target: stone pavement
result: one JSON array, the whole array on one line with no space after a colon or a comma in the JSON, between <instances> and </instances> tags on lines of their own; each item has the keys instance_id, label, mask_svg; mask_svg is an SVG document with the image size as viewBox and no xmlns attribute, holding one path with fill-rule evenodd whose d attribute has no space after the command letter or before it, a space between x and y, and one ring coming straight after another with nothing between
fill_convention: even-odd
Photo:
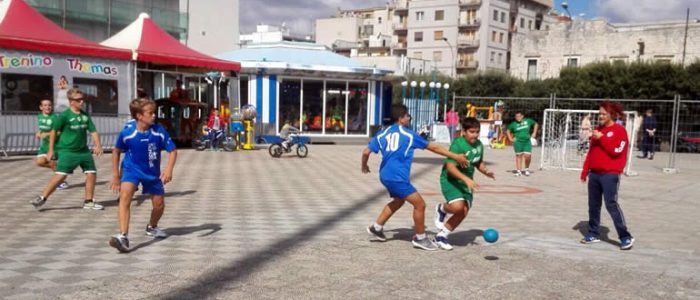
<instances>
[{"instance_id":1,"label":"stone pavement","mask_svg":"<svg viewBox=\"0 0 700 300\"><path fill-rule=\"evenodd\" d=\"M586 188L578 180L578 172L553 170L537 171L533 176L516 178L503 171L513 168L512 150L487 150L486 158L497 175L496 182L477 174L477 181L483 186L468 217L451 237L456 250L431 253L412 249L409 241L412 235L411 208L408 204L387 223L388 242L370 242L365 230L388 199L376 176L380 157L373 154L370 163L373 173L364 175L360 171L361 145L309 145L310 155L303 160L289 155L273 160L266 150L228 153L181 150L173 182L166 187L166 212L160 224L171 237L155 241L142 234L150 212L150 201L140 195L133 204L130 236L133 252L121 255L107 245L108 237L116 232L116 196L108 190L110 154L97 159L99 173L96 199L107 207L104 211L82 210L82 175L69 178L72 188L56 192L39 213L28 202L38 194L52 174L33 165L31 156L0 158L0 299L358 299L376 298L511 299L548 298L601 299L700 299L700 228L696 219L700 212L700 155L682 155L678 158L679 174L662 174L667 158L661 153L654 161L640 160L634 162L640 176L623 178L619 200L636 241L633 251L618 251L617 237L607 212L603 210L604 242L588 246L577 243L587 223ZM436 232L432 222L434 205L441 200L438 182L440 159L430 152L418 152L412 171L414 183L427 201L426 222L431 233ZM495 244L484 243L481 230L492 226L500 231L501 239Z\"/></svg>"}]
</instances>

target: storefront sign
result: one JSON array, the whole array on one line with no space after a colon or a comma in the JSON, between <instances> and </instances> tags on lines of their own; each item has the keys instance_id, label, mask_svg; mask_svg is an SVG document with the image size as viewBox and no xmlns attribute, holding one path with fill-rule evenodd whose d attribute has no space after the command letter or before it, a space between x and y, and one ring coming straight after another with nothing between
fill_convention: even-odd
<instances>
[{"instance_id":1,"label":"storefront sign","mask_svg":"<svg viewBox=\"0 0 700 300\"><path fill-rule=\"evenodd\" d=\"M7 56L4 54L0 54L0 68L29 68L44 67L48 67L52 66L53 62L53 58L49 56L36 56L29 54L25 56Z\"/></svg>"},{"instance_id":2,"label":"storefront sign","mask_svg":"<svg viewBox=\"0 0 700 300\"><path fill-rule=\"evenodd\" d=\"M21 68L25 69L36 68L46 68L53 67L54 65L55 58L45 55L34 55L30 54L22 55L16 55L0 53L0 69L17 69ZM78 58L72 58L64 58L67 64L68 70L88 74L106 75L115 77L119 75L118 70L118 66L110 64L86 62ZM61 67L60 64L55 67Z\"/></svg>"},{"instance_id":3,"label":"storefront sign","mask_svg":"<svg viewBox=\"0 0 700 300\"><path fill-rule=\"evenodd\" d=\"M68 63L69 70L83 73L92 74L98 74L114 76L118 76L118 70L117 66L105 64L95 63L89 63L82 61L77 58L67 58L66 60Z\"/></svg>"}]
</instances>

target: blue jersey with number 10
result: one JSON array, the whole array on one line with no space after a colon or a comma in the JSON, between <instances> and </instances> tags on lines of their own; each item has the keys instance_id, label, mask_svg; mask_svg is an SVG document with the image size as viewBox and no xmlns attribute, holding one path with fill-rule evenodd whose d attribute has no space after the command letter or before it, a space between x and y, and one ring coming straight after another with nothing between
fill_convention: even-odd
<instances>
[{"instance_id":1,"label":"blue jersey with number 10","mask_svg":"<svg viewBox=\"0 0 700 300\"><path fill-rule=\"evenodd\" d=\"M114 146L125 153L125 157L123 163L123 171L143 180L148 181L159 179L160 173L160 163L161 151L165 150L169 152L175 150L175 146L166 130L160 126L152 126L148 130L141 132L136 129L136 126L126 126L120 133Z\"/></svg>"},{"instance_id":2,"label":"blue jersey with number 10","mask_svg":"<svg viewBox=\"0 0 700 300\"><path fill-rule=\"evenodd\" d=\"M369 142L368 146L369 150L375 153L382 152L382 161L380 165L380 178L385 181L390 181L409 182L410 174L410 170L415 149L425 149L429 142L412 130L397 124L395 124L381 131Z\"/></svg>"}]
</instances>

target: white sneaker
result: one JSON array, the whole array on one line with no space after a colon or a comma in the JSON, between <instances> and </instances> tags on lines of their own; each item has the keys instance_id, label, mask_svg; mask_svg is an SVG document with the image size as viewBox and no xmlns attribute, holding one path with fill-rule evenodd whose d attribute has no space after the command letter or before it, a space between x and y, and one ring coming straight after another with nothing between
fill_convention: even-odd
<instances>
[{"instance_id":1,"label":"white sneaker","mask_svg":"<svg viewBox=\"0 0 700 300\"><path fill-rule=\"evenodd\" d=\"M524 172L523 170L523 175L528 176L532 175L531 174L529 170L525 170Z\"/></svg>"},{"instance_id":2,"label":"white sneaker","mask_svg":"<svg viewBox=\"0 0 700 300\"><path fill-rule=\"evenodd\" d=\"M166 233L158 227L152 227L149 225L147 225L145 232L146 235L149 236L156 238L165 238L168 236L167 233Z\"/></svg>"},{"instance_id":3,"label":"white sneaker","mask_svg":"<svg viewBox=\"0 0 700 300\"><path fill-rule=\"evenodd\" d=\"M516 177L520 177L522 174L520 170L516 170L514 173L515 178Z\"/></svg>"},{"instance_id":4,"label":"white sneaker","mask_svg":"<svg viewBox=\"0 0 700 300\"><path fill-rule=\"evenodd\" d=\"M61 182L57 187L57 190L63 190L68 188L70 186L66 183L68 182L63 181L65 182Z\"/></svg>"},{"instance_id":5,"label":"white sneaker","mask_svg":"<svg viewBox=\"0 0 700 300\"><path fill-rule=\"evenodd\" d=\"M93 201L84 202L83 210L84 209L103 210L104 206L97 203L93 200Z\"/></svg>"},{"instance_id":6,"label":"white sneaker","mask_svg":"<svg viewBox=\"0 0 700 300\"><path fill-rule=\"evenodd\" d=\"M444 229L444 224L446 217L446 212L442 212L441 209L442 204L437 204L435 208L435 218L434 223L437 229L440 230Z\"/></svg>"},{"instance_id":7,"label":"white sneaker","mask_svg":"<svg viewBox=\"0 0 700 300\"><path fill-rule=\"evenodd\" d=\"M448 250L448 251L453 249L453 246L451 245L446 237L438 236L436 236L435 241L435 242L440 248L444 250Z\"/></svg>"}]
</instances>

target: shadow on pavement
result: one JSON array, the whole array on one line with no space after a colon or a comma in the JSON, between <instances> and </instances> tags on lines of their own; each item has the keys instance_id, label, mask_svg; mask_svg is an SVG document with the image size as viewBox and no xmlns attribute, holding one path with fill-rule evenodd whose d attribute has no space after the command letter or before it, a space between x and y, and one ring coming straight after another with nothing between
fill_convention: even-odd
<instances>
[{"instance_id":1,"label":"shadow on pavement","mask_svg":"<svg viewBox=\"0 0 700 300\"><path fill-rule=\"evenodd\" d=\"M604 226L601 225L599 230L600 232L600 240L605 242L616 246L620 246L620 245L619 241L614 240L609 237L610 230L608 227ZM573 226L572 228L573 230L577 230L581 233L582 237L586 235L588 232L588 221L580 221L580 222Z\"/></svg>"},{"instance_id":2,"label":"shadow on pavement","mask_svg":"<svg viewBox=\"0 0 700 300\"><path fill-rule=\"evenodd\" d=\"M3 158L1 154L0 157L0 162L7 162L24 161L32 160L35 158L31 157L23 157L7 158Z\"/></svg>"},{"instance_id":3,"label":"shadow on pavement","mask_svg":"<svg viewBox=\"0 0 700 300\"><path fill-rule=\"evenodd\" d=\"M397 240L408 241L408 242L412 241L415 231L413 228L398 228L390 230L384 232L389 233L393 233L393 235L392 236L387 238L387 241ZM409 208L413 209L412 208L409 203Z\"/></svg>"},{"instance_id":4,"label":"shadow on pavement","mask_svg":"<svg viewBox=\"0 0 700 300\"><path fill-rule=\"evenodd\" d=\"M311 240L322 232L334 227L338 223L362 211L369 206L385 199L386 193L385 189L379 189L376 193L353 205L339 210L334 214L330 215L307 227L258 251L247 255L224 266L214 271L202 274L197 280L186 286L176 289L166 295L161 299L199 299L210 298L229 285L256 272L260 268L273 261L275 257L283 256L291 250ZM414 170L412 180L430 174L422 170ZM408 235L399 231L400 236ZM364 228L357 228L361 230L364 232Z\"/></svg>"},{"instance_id":5,"label":"shadow on pavement","mask_svg":"<svg viewBox=\"0 0 700 300\"><path fill-rule=\"evenodd\" d=\"M170 236L179 236L188 235L200 231L208 231L201 234L197 237L202 237L211 235L221 230L221 224L206 223L208 224L204 224L196 226L175 227L163 229ZM133 252L141 248L143 248L167 239L168 238L154 238L146 242L141 243L131 248L129 252Z\"/></svg>"},{"instance_id":6,"label":"shadow on pavement","mask_svg":"<svg viewBox=\"0 0 700 300\"><path fill-rule=\"evenodd\" d=\"M194 190L185 190L187 191L173 192L166 192L164 195L166 203L167 204L169 198L173 197L176 198L183 196L192 194L198 192ZM138 206L142 205L144 201L151 199L151 195L145 194L138 194L131 200L133 205L135 201L135 205ZM101 204L106 207L116 207L119 201L118 196L119 195L115 195L116 199L99 202Z\"/></svg>"},{"instance_id":7,"label":"shadow on pavement","mask_svg":"<svg viewBox=\"0 0 700 300\"><path fill-rule=\"evenodd\" d=\"M465 246L478 244L475 241L477 237L482 236L483 234L483 230L477 229L473 229L466 231L459 231L459 227L456 228L457 231L449 235L449 242L454 246Z\"/></svg>"}]
</instances>

